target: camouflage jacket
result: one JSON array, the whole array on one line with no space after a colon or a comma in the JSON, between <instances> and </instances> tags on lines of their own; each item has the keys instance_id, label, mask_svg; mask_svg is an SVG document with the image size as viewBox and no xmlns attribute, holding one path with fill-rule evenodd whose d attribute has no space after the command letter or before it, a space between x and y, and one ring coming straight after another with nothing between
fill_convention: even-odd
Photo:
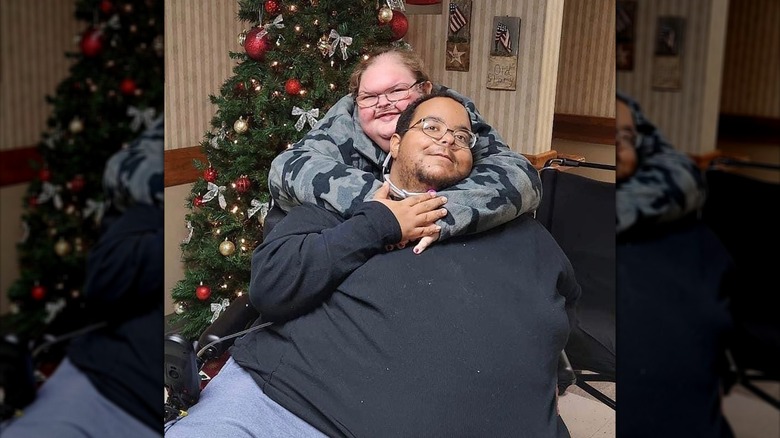
<instances>
[{"instance_id":1,"label":"camouflage jacket","mask_svg":"<svg viewBox=\"0 0 780 438\"><path fill-rule=\"evenodd\" d=\"M159 115L129 146L114 153L106 162L103 177L103 185L107 200L119 211L125 211L130 205L141 204L163 208L163 193L164 189L163 176L164 124L163 115Z\"/></svg>"},{"instance_id":2,"label":"camouflage jacket","mask_svg":"<svg viewBox=\"0 0 780 438\"><path fill-rule=\"evenodd\" d=\"M638 103L626 95L618 93L618 98L627 104L631 109L637 132L640 136L642 142L637 146L638 166L635 174L624 182L617 184L616 205L618 234L641 226L674 221L697 211L702 207L705 199L705 184L703 175L691 158L674 148L651 122L646 119Z\"/></svg>"},{"instance_id":3,"label":"camouflage jacket","mask_svg":"<svg viewBox=\"0 0 780 438\"><path fill-rule=\"evenodd\" d=\"M269 188L273 199L286 211L304 202L314 203L346 217L361 203L372 198L374 193L382 184L382 164L387 154L369 139L361 128L352 95L346 95L338 101L305 137L273 160L269 174ZM452 90L441 87L449 93L463 100L469 112L473 130L480 137L473 151L474 165L470 176L458 184L440 192L449 198L446 207L450 213L437 223L442 227L440 240L456 235L483 231L509 221L523 213L534 211L538 206L541 195L541 182L538 172L524 156L510 150L497 132L484 121L472 102Z\"/></svg>"}]
</instances>

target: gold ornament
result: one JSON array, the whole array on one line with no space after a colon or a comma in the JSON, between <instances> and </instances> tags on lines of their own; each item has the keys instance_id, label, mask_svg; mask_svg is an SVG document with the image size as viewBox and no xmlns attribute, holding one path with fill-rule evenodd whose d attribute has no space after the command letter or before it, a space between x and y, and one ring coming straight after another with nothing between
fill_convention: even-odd
<instances>
[{"instance_id":1,"label":"gold ornament","mask_svg":"<svg viewBox=\"0 0 780 438\"><path fill-rule=\"evenodd\" d=\"M228 256L232 255L235 251L235 245L231 242L229 240L225 240L219 245L219 249L220 253L224 256Z\"/></svg>"},{"instance_id":2,"label":"gold ornament","mask_svg":"<svg viewBox=\"0 0 780 438\"><path fill-rule=\"evenodd\" d=\"M378 18L379 22L383 24L388 23L392 20L393 16L393 12L391 8L386 5L381 7L378 13Z\"/></svg>"},{"instance_id":3,"label":"gold ornament","mask_svg":"<svg viewBox=\"0 0 780 438\"><path fill-rule=\"evenodd\" d=\"M73 133L75 134L80 132L83 131L84 127L82 120L77 117L70 122L69 126L69 130Z\"/></svg>"},{"instance_id":4,"label":"gold ornament","mask_svg":"<svg viewBox=\"0 0 780 438\"><path fill-rule=\"evenodd\" d=\"M328 35L324 35L318 40L317 47L321 53L324 57L328 56L328 55L330 48L329 38Z\"/></svg>"},{"instance_id":5,"label":"gold ornament","mask_svg":"<svg viewBox=\"0 0 780 438\"><path fill-rule=\"evenodd\" d=\"M233 127L235 132L239 134L243 134L243 133L247 132L248 128L249 128L248 123L248 121L242 117L241 117L234 123Z\"/></svg>"},{"instance_id":6,"label":"gold ornament","mask_svg":"<svg viewBox=\"0 0 780 438\"><path fill-rule=\"evenodd\" d=\"M242 46L244 45L248 31L249 30L245 29L241 31L238 36L238 44Z\"/></svg>"},{"instance_id":7,"label":"gold ornament","mask_svg":"<svg viewBox=\"0 0 780 438\"><path fill-rule=\"evenodd\" d=\"M175 306L175 313L178 314L182 314L185 312L186 308L186 307L185 303L181 302L177 302Z\"/></svg>"},{"instance_id":8,"label":"gold ornament","mask_svg":"<svg viewBox=\"0 0 780 438\"><path fill-rule=\"evenodd\" d=\"M61 238L55 243L54 248L55 252L58 256L63 257L69 254L71 250L71 246L65 239Z\"/></svg>"}]
</instances>

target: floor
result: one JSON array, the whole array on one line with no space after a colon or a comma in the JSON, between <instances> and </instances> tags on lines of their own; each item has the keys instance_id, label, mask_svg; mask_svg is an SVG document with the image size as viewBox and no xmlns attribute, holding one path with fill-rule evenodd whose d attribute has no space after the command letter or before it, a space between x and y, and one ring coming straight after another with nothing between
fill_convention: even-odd
<instances>
[{"instance_id":1,"label":"floor","mask_svg":"<svg viewBox=\"0 0 780 438\"><path fill-rule=\"evenodd\" d=\"M564 395L559 397L559 411L570 432L572 438L606 438L615 437L615 411L597 400L576 386L570 386ZM593 382L592 386L611 397L615 397L615 383L609 383Z\"/></svg>"},{"instance_id":2,"label":"floor","mask_svg":"<svg viewBox=\"0 0 780 438\"><path fill-rule=\"evenodd\" d=\"M723 406L724 412L736 438L771 438L780 437L780 412L741 386L735 386L724 399ZM573 385L559 400L559 407L561 415L570 431L572 438L602 438L615 437L615 412ZM780 382L767 382L756 384L770 394L780 398ZM614 397L615 387L613 383L593 383L599 390Z\"/></svg>"},{"instance_id":3,"label":"floor","mask_svg":"<svg viewBox=\"0 0 780 438\"><path fill-rule=\"evenodd\" d=\"M737 438L772 438L780 437L780 411L757 397L742 386L735 386L724 399L724 412ZM756 385L776 398L780 398L780 382L763 382Z\"/></svg>"}]
</instances>

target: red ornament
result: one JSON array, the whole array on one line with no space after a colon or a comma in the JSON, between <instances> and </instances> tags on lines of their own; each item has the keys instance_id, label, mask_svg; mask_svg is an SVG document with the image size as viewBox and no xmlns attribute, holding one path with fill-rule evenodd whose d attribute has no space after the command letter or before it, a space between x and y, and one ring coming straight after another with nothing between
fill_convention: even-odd
<instances>
[{"instance_id":1,"label":"red ornament","mask_svg":"<svg viewBox=\"0 0 780 438\"><path fill-rule=\"evenodd\" d=\"M300 92L302 87L301 86L301 82L296 79L288 79L285 83L285 91L290 95L298 95Z\"/></svg>"},{"instance_id":2,"label":"red ornament","mask_svg":"<svg viewBox=\"0 0 780 438\"><path fill-rule=\"evenodd\" d=\"M210 166L208 168L204 170L203 176L206 181L208 182L212 182L212 183L216 181L218 174L217 170Z\"/></svg>"},{"instance_id":3,"label":"red ornament","mask_svg":"<svg viewBox=\"0 0 780 438\"><path fill-rule=\"evenodd\" d=\"M234 186L235 186L235 190L240 193L244 193L248 191L251 185L251 181L249 179L246 175L242 175L235 181Z\"/></svg>"},{"instance_id":4,"label":"red ornament","mask_svg":"<svg viewBox=\"0 0 780 438\"><path fill-rule=\"evenodd\" d=\"M99 7L102 13L107 15L111 13L113 10L113 4L108 0L102 0Z\"/></svg>"},{"instance_id":5,"label":"red ornament","mask_svg":"<svg viewBox=\"0 0 780 438\"><path fill-rule=\"evenodd\" d=\"M120 82L119 89L122 94L129 96L134 94L137 88L137 86L134 80L129 78L125 78Z\"/></svg>"},{"instance_id":6,"label":"red ornament","mask_svg":"<svg viewBox=\"0 0 780 438\"><path fill-rule=\"evenodd\" d=\"M39 170L39 179L42 181L46 182L50 181L51 177L51 173L49 169L47 168L43 168Z\"/></svg>"},{"instance_id":7,"label":"red ornament","mask_svg":"<svg viewBox=\"0 0 780 438\"><path fill-rule=\"evenodd\" d=\"M102 53L104 44L102 31L94 28L88 28L82 35L80 43L80 50L85 57L94 57Z\"/></svg>"},{"instance_id":8,"label":"red ornament","mask_svg":"<svg viewBox=\"0 0 780 438\"><path fill-rule=\"evenodd\" d=\"M204 204L203 197L201 196L195 196L197 197L193 198L193 206L196 207L200 207Z\"/></svg>"},{"instance_id":9,"label":"red ornament","mask_svg":"<svg viewBox=\"0 0 780 438\"><path fill-rule=\"evenodd\" d=\"M76 175L69 183L69 188L72 192L76 193L82 191L85 186L85 180L83 176L84 175Z\"/></svg>"},{"instance_id":10,"label":"red ornament","mask_svg":"<svg viewBox=\"0 0 780 438\"><path fill-rule=\"evenodd\" d=\"M404 13L394 9L392 18L389 24L391 29L393 40L399 40L404 37L408 30L408 20Z\"/></svg>"},{"instance_id":11,"label":"red ornament","mask_svg":"<svg viewBox=\"0 0 780 438\"><path fill-rule=\"evenodd\" d=\"M278 14L280 10L280 6L278 2L275 0L267 0L264 5L264 7L265 11L269 14L274 15Z\"/></svg>"},{"instance_id":12,"label":"red ornament","mask_svg":"<svg viewBox=\"0 0 780 438\"><path fill-rule=\"evenodd\" d=\"M31 292L31 296L34 300L39 301L43 300L45 298L46 294L46 288L40 285L36 285L32 287Z\"/></svg>"},{"instance_id":13,"label":"red ornament","mask_svg":"<svg viewBox=\"0 0 780 438\"><path fill-rule=\"evenodd\" d=\"M211 289L207 286L201 284L200 286L196 287L196 292L195 290L196 296L197 298L203 301L209 298L211 294Z\"/></svg>"},{"instance_id":14,"label":"red ornament","mask_svg":"<svg viewBox=\"0 0 780 438\"><path fill-rule=\"evenodd\" d=\"M235 84L234 89L234 95L238 96L243 94L246 90L246 86L243 81L240 81Z\"/></svg>"},{"instance_id":15,"label":"red ornament","mask_svg":"<svg viewBox=\"0 0 780 438\"><path fill-rule=\"evenodd\" d=\"M267 35L262 27L256 27L247 32L247 34L244 43L244 48L248 56L252 59L258 61L262 61L264 58L266 53L272 48L272 44Z\"/></svg>"}]
</instances>

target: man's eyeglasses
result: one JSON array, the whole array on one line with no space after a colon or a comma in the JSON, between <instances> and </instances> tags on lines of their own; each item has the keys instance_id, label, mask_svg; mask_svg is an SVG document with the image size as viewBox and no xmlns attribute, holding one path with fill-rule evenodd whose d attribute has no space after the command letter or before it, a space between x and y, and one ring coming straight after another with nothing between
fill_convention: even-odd
<instances>
[{"instance_id":1,"label":"man's eyeglasses","mask_svg":"<svg viewBox=\"0 0 780 438\"><path fill-rule=\"evenodd\" d=\"M477 139L477 135L470 131L465 129L460 129L452 130L442 121L438 119L430 117L426 117L411 125L407 131L413 128L418 127L429 137L440 141L448 132L452 133L454 140L454 145L461 148L472 149L476 143Z\"/></svg>"},{"instance_id":2,"label":"man's eyeglasses","mask_svg":"<svg viewBox=\"0 0 780 438\"><path fill-rule=\"evenodd\" d=\"M389 102L396 102L409 97L412 89L416 86L421 84L426 81L418 81L411 85L399 84L386 90L382 93L378 94L371 94L369 93L359 94L355 99L356 104L361 108L370 108L376 106L379 101L379 97L384 95Z\"/></svg>"},{"instance_id":3,"label":"man's eyeglasses","mask_svg":"<svg viewBox=\"0 0 780 438\"><path fill-rule=\"evenodd\" d=\"M636 148L641 146L642 139L642 135L630 130L622 129L617 131L616 136L616 142L622 144Z\"/></svg>"}]
</instances>

